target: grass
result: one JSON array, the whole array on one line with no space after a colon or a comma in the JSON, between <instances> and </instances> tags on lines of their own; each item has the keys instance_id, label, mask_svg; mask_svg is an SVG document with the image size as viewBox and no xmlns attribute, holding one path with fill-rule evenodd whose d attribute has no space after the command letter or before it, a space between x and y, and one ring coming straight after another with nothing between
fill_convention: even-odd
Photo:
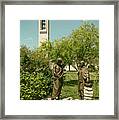
<instances>
[{"instance_id":1,"label":"grass","mask_svg":"<svg viewBox=\"0 0 119 120\"><path fill-rule=\"evenodd\" d=\"M66 72L65 76L65 80L77 80L78 79L77 72L72 71L74 72L70 71L72 72Z\"/></svg>"},{"instance_id":2,"label":"grass","mask_svg":"<svg viewBox=\"0 0 119 120\"><path fill-rule=\"evenodd\" d=\"M78 90L77 83L78 81L77 80L73 80L67 81L65 79L64 84L62 89L62 93L61 98L73 97L71 98L75 99L79 99Z\"/></svg>"},{"instance_id":3,"label":"grass","mask_svg":"<svg viewBox=\"0 0 119 120\"><path fill-rule=\"evenodd\" d=\"M78 79L77 72L75 71L71 71L69 72L70 71L66 72L65 76L65 80L77 80ZM99 76L96 72L92 72L91 74L90 72L90 79L93 80L99 80Z\"/></svg>"},{"instance_id":4,"label":"grass","mask_svg":"<svg viewBox=\"0 0 119 120\"><path fill-rule=\"evenodd\" d=\"M93 93L94 99L99 99L99 80L94 80L93 83Z\"/></svg>"},{"instance_id":5,"label":"grass","mask_svg":"<svg viewBox=\"0 0 119 120\"><path fill-rule=\"evenodd\" d=\"M90 72L90 79L93 80L99 80L99 76L96 72L92 72L91 74Z\"/></svg>"},{"instance_id":6,"label":"grass","mask_svg":"<svg viewBox=\"0 0 119 120\"><path fill-rule=\"evenodd\" d=\"M63 85L61 97L62 98L72 97L74 99L79 99L78 90L78 83L77 76L77 72L67 72L65 75L64 85ZM94 72L95 73L91 73L91 80L93 84L93 95L94 99L99 99L99 80L97 74Z\"/></svg>"},{"instance_id":7,"label":"grass","mask_svg":"<svg viewBox=\"0 0 119 120\"><path fill-rule=\"evenodd\" d=\"M63 98L72 97L74 99L79 99L79 96L77 92L77 86L76 85L74 86L64 86L62 90L62 94L61 96L62 100Z\"/></svg>"}]
</instances>

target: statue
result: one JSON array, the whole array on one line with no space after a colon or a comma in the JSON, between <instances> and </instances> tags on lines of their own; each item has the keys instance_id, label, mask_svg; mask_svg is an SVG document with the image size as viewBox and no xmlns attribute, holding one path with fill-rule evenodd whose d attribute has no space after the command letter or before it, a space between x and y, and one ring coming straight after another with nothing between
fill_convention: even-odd
<instances>
[{"instance_id":1,"label":"statue","mask_svg":"<svg viewBox=\"0 0 119 120\"><path fill-rule=\"evenodd\" d=\"M57 64L54 64L52 74L53 72L53 78L52 76L53 82L53 89L52 96L52 100L56 99L60 99L61 90L63 85L63 62L61 58L58 58L57 60Z\"/></svg>"},{"instance_id":2,"label":"statue","mask_svg":"<svg viewBox=\"0 0 119 120\"><path fill-rule=\"evenodd\" d=\"M85 64L83 60L81 63L80 73L79 71L79 73L80 77L78 86L78 90L80 97L81 100L84 100L84 86L89 86L87 87L91 86L90 78L88 69L89 68L85 67Z\"/></svg>"}]
</instances>

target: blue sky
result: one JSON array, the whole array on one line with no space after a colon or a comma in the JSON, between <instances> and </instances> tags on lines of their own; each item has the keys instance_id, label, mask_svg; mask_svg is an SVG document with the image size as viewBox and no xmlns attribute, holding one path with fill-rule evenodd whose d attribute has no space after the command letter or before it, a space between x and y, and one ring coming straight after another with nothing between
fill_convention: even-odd
<instances>
[{"instance_id":1,"label":"blue sky","mask_svg":"<svg viewBox=\"0 0 119 120\"><path fill-rule=\"evenodd\" d=\"M38 40L40 36L38 34L38 20L21 20L20 23L20 45L25 45L30 48L33 49L38 47ZM72 31L81 25L83 21L79 20L50 20L49 23L50 30L49 31L49 39L53 41L60 38L70 35ZM99 27L99 21L97 20L90 20L88 21L94 24L98 27Z\"/></svg>"},{"instance_id":2,"label":"blue sky","mask_svg":"<svg viewBox=\"0 0 119 120\"><path fill-rule=\"evenodd\" d=\"M25 45L30 48L36 48L38 44L38 21L36 20L21 20L20 23L20 45Z\"/></svg>"}]
</instances>

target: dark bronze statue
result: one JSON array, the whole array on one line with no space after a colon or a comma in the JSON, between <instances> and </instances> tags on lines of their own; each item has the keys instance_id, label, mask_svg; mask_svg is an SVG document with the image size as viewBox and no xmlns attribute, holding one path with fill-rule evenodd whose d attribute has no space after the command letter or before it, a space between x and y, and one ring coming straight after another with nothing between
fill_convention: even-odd
<instances>
[{"instance_id":1,"label":"dark bronze statue","mask_svg":"<svg viewBox=\"0 0 119 120\"><path fill-rule=\"evenodd\" d=\"M63 85L63 62L61 58L59 58L58 57L57 62L58 63L54 64L53 69L53 78L52 76L53 80L53 89L52 96L52 100L55 99L60 99L61 90Z\"/></svg>"}]
</instances>

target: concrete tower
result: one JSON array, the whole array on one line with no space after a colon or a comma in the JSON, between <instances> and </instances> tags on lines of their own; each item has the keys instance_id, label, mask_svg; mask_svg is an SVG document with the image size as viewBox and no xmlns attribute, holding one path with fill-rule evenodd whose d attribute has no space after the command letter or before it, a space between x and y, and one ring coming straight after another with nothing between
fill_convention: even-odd
<instances>
[{"instance_id":1,"label":"concrete tower","mask_svg":"<svg viewBox=\"0 0 119 120\"><path fill-rule=\"evenodd\" d=\"M49 21L47 20L39 20L39 46L44 42L46 42L49 38Z\"/></svg>"}]
</instances>

